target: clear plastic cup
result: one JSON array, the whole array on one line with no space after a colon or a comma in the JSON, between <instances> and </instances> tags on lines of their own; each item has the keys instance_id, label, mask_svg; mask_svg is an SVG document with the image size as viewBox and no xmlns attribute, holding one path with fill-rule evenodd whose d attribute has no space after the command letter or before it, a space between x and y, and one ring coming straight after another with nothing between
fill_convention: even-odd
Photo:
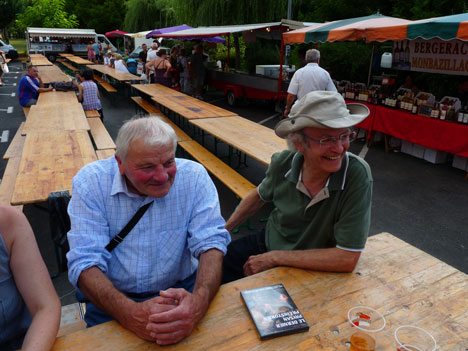
<instances>
[{"instance_id":1,"label":"clear plastic cup","mask_svg":"<svg viewBox=\"0 0 468 351\"><path fill-rule=\"evenodd\" d=\"M402 325L395 330L394 335L397 345L397 351L433 351L437 349L437 344L435 338L427 331L419 327L410 325Z\"/></svg>"},{"instance_id":2,"label":"clear plastic cup","mask_svg":"<svg viewBox=\"0 0 468 351\"><path fill-rule=\"evenodd\" d=\"M375 309L365 306L355 306L348 311L348 319L352 326L358 329L351 337L349 342L351 351L374 351L376 343L375 340L375 333L385 329L386 321L383 315Z\"/></svg>"}]
</instances>

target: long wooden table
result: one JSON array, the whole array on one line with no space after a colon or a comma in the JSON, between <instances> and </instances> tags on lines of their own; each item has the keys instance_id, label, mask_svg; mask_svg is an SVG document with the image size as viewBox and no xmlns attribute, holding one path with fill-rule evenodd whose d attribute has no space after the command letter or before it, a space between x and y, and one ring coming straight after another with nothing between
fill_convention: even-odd
<instances>
[{"instance_id":1,"label":"long wooden table","mask_svg":"<svg viewBox=\"0 0 468 351\"><path fill-rule=\"evenodd\" d=\"M82 58L78 56L73 56L74 55L70 56L64 56L66 59L76 64L81 65L93 65L96 64L88 60Z\"/></svg>"},{"instance_id":2,"label":"long wooden table","mask_svg":"<svg viewBox=\"0 0 468 351\"><path fill-rule=\"evenodd\" d=\"M90 127L82 107L80 103L75 103L71 104L63 101L62 103L48 104L31 108L29 112L28 117L22 129L22 135L26 135L30 133L34 133L39 131L64 130L82 130L89 131Z\"/></svg>"},{"instance_id":3,"label":"long wooden table","mask_svg":"<svg viewBox=\"0 0 468 351\"><path fill-rule=\"evenodd\" d=\"M109 76L119 81L124 82L134 80L141 81L145 79L127 72L118 71L106 65L91 65L90 68L101 73Z\"/></svg>"},{"instance_id":4,"label":"long wooden table","mask_svg":"<svg viewBox=\"0 0 468 351\"><path fill-rule=\"evenodd\" d=\"M50 91L44 92L39 94L38 101L36 105L31 106L31 108L38 107L50 104L67 103L78 103L77 97L74 91L63 92L59 91Z\"/></svg>"},{"instance_id":5,"label":"long wooden table","mask_svg":"<svg viewBox=\"0 0 468 351\"><path fill-rule=\"evenodd\" d=\"M170 88L164 86L160 84L133 84L132 87L141 92L151 97L164 96L188 96L185 94Z\"/></svg>"},{"instance_id":6,"label":"long wooden table","mask_svg":"<svg viewBox=\"0 0 468 351\"><path fill-rule=\"evenodd\" d=\"M269 165L273 153L281 151L287 148L286 141L276 136L273 130L264 126L258 124L242 117L236 116L234 117L227 117L189 120L189 122L204 131L210 134L264 164Z\"/></svg>"},{"instance_id":7,"label":"long wooden table","mask_svg":"<svg viewBox=\"0 0 468 351\"><path fill-rule=\"evenodd\" d=\"M71 187L72 179L78 171L85 165L97 159L95 152L87 131L83 130L50 130L48 131L32 132L27 134L24 146L19 169L11 202L14 205L36 203L46 201L50 193L55 191L68 190L71 192Z\"/></svg>"},{"instance_id":8,"label":"long wooden table","mask_svg":"<svg viewBox=\"0 0 468 351\"><path fill-rule=\"evenodd\" d=\"M49 61L46 57L41 54L30 54L29 57L30 55L31 64L35 66L52 66L53 64L53 63Z\"/></svg>"},{"instance_id":9,"label":"long wooden table","mask_svg":"<svg viewBox=\"0 0 468 351\"><path fill-rule=\"evenodd\" d=\"M279 267L221 286L206 315L196 327L191 335L176 345L164 347L142 340L115 322L110 322L58 338L53 349L78 351L93 350L140 350L169 349L174 351L271 350L349 350L346 344L355 330L347 320L347 311L354 306L365 305L376 309L386 316L387 327L376 335L376 351L397 350L392 333L399 325L410 324L421 327L432 333L438 344L438 351L465 351L468 347L468 276L463 273L388 233L382 233L369 238L367 245L354 272L349 274L317 272L284 267ZM308 332L261 341L240 295L240 291L279 283L283 284L311 327Z\"/></svg>"},{"instance_id":10,"label":"long wooden table","mask_svg":"<svg viewBox=\"0 0 468 351\"><path fill-rule=\"evenodd\" d=\"M161 95L153 96L152 100L188 120L197 119L212 118L237 116L237 114L200 100L199 100L188 95L183 94L181 95Z\"/></svg>"},{"instance_id":11,"label":"long wooden table","mask_svg":"<svg viewBox=\"0 0 468 351\"><path fill-rule=\"evenodd\" d=\"M44 84L48 84L52 82L59 81L64 81L68 82L72 79L67 75L55 65L51 65L53 66L41 66L37 67L40 76Z\"/></svg>"}]
</instances>

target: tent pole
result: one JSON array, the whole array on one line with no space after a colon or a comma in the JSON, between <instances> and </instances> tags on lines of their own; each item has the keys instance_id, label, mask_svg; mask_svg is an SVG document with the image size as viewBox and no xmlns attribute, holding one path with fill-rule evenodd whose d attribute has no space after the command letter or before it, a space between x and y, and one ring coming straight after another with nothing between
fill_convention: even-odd
<instances>
[{"instance_id":1,"label":"tent pole","mask_svg":"<svg viewBox=\"0 0 468 351\"><path fill-rule=\"evenodd\" d=\"M230 35L231 35L229 32L228 37L228 44L227 61L227 66L228 68L229 69L225 70L229 72L230 66Z\"/></svg>"},{"instance_id":2,"label":"tent pole","mask_svg":"<svg viewBox=\"0 0 468 351\"><path fill-rule=\"evenodd\" d=\"M370 62L368 76L367 82L367 86L371 85L370 84L371 75L372 69L373 59L374 55L375 43L373 43L372 46Z\"/></svg>"},{"instance_id":3,"label":"tent pole","mask_svg":"<svg viewBox=\"0 0 468 351\"><path fill-rule=\"evenodd\" d=\"M282 84L283 59L284 51L284 40L283 36L284 28L285 27L281 26L281 46L280 61L280 65L278 81L278 95L277 97L279 102L281 92Z\"/></svg>"}]
</instances>

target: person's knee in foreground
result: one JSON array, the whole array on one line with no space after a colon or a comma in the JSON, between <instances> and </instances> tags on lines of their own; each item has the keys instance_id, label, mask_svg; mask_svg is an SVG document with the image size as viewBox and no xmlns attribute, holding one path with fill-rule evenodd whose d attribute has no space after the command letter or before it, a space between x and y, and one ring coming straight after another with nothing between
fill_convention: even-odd
<instances>
[{"instance_id":1,"label":"person's knee in foreground","mask_svg":"<svg viewBox=\"0 0 468 351\"><path fill-rule=\"evenodd\" d=\"M224 260L223 283L261 272L277 266L287 266L321 271L352 272L366 243L370 222L372 187L372 178L369 166L363 159L346 151L356 134L350 128L365 119L370 111L362 104L346 104L339 93L327 91L315 91L308 94L293 106L289 118L276 124L275 131L280 138L287 138L290 149L274 154L264 180L239 205L226 224L226 228L231 231L260 209L265 202L272 202L274 208L270 214L264 233L231 242Z\"/></svg>"},{"instance_id":2,"label":"person's knee in foreground","mask_svg":"<svg viewBox=\"0 0 468 351\"><path fill-rule=\"evenodd\" d=\"M14 350L18 349L27 350L50 350L54 343L59 326L61 309L60 302L51 281L46 267L39 252L33 232L25 216L14 208L0 205L0 304L3 308L3 312L0 316L0 350Z\"/></svg>"},{"instance_id":3,"label":"person's knee in foreground","mask_svg":"<svg viewBox=\"0 0 468 351\"><path fill-rule=\"evenodd\" d=\"M68 236L71 251L67 254L69 269L69 279L89 299L86 320L98 322L114 319L143 339L155 341L159 344L169 344L177 342L190 334L196 324L204 315L220 284L222 268L222 258L231 237L224 227L225 223L220 214L218 196L215 187L206 171L200 164L187 160L175 158L177 138L173 129L156 116L130 120L122 126L117 136L115 157L91 163L78 172L73 181L73 194L68 210L71 221L71 229ZM115 237L142 206L148 205L147 210L126 237L111 251L105 249L111 239Z\"/></svg>"}]
</instances>

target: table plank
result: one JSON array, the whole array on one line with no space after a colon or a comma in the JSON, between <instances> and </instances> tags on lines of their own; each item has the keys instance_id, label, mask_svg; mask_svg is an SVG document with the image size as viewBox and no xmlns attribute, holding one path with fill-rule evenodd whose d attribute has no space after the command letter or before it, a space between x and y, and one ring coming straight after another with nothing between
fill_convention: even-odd
<instances>
[{"instance_id":1,"label":"table plank","mask_svg":"<svg viewBox=\"0 0 468 351\"><path fill-rule=\"evenodd\" d=\"M152 97L161 96L185 96L187 95L178 91L164 86L160 84L133 84L132 87L143 93L148 95Z\"/></svg>"},{"instance_id":2,"label":"table plank","mask_svg":"<svg viewBox=\"0 0 468 351\"><path fill-rule=\"evenodd\" d=\"M55 131L49 131L30 133L26 136L18 174L12 199L12 205L35 203L46 201L50 193L55 191L68 190L71 192L71 187L72 179L79 170L86 164L96 160L96 155L90 139L87 132L82 130L66 131L57 130Z\"/></svg>"},{"instance_id":3,"label":"table plank","mask_svg":"<svg viewBox=\"0 0 468 351\"><path fill-rule=\"evenodd\" d=\"M77 97L75 92L73 91L64 92L60 91L48 91L39 94L38 103L32 107L42 106L47 104L54 105L60 103L78 103Z\"/></svg>"},{"instance_id":4,"label":"table plank","mask_svg":"<svg viewBox=\"0 0 468 351\"><path fill-rule=\"evenodd\" d=\"M69 103L65 102L52 104L38 105L31 109L22 130L22 134L25 135L39 131L62 130L90 130L90 127L81 105L76 101L73 103Z\"/></svg>"},{"instance_id":5,"label":"table plank","mask_svg":"<svg viewBox=\"0 0 468 351\"><path fill-rule=\"evenodd\" d=\"M273 130L239 116L227 117L190 120L189 122L208 133L241 151L265 165L269 165L273 153L281 151L287 148L286 141L276 136Z\"/></svg>"},{"instance_id":6,"label":"table plank","mask_svg":"<svg viewBox=\"0 0 468 351\"><path fill-rule=\"evenodd\" d=\"M215 351L222 350L347 350L346 342L355 331L346 319L348 308L363 304L375 308L385 315L388 327L376 335L377 346L375 351L396 350L393 333L397 326L408 323L417 325L430 331L438 341L439 351L465 351L468 346L467 305L468 299L468 279L467 275L387 233L370 237L354 273L345 274L317 272L285 267L279 267L221 286L206 315L196 327L191 335L178 344L171 346L171 350ZM240 295L240 291L282 282L312 328L307 332L261 341ZM132 333L124 329L116 322L109 322L58 339L53 350L136 350L159 349L158 345L140 339ZM421 259L425 262L413 270L411 266ZM376 261L384 265L375 266Z\"/></svg>"},{"instance_id":7,"label":"table plank","mask_svg":"<svg viewBox=\"0 0 468 351\"><path fill-rule=\"evenodd\" d=\"M81 65L94 65L94 63L90 61L77 56L65 56L66 59L76 64Z\"/></svg>"},{"instance_id":8,"label":"table plank","mask_svg":"<svg viewBox=\"0 0 468 351\"><path fill-rule=\"evenodd\" d=\"M37 66L50 66L54 64L48 60L44 55L40 54L30 54L30 60L32 65Z\"/></svg>"},{"instance_id":9,"label":"table plank","mask_svg":"<svg viewBox=\"0 0 468 351\"><path fill-rule=\"evenodd\" d=\"M173 96L166 95L164 96L158 96L152 97L152 100L162 105L185 118L189 120L193 119L238 116L235 113L197 99L187 95Z\"/></svg>"},{"instance_id":10,"label":"table plank","mask_svg":"<svg viewBox=\"0 0 468 351\"><path fill-rule=\"evenodd\" d=\"M25 138L22 134L22 129L24 125L24 122L22 122L19 127L17 131L3 157L4 161L14 157L21 157L22 152L24 146Z\"/></svg>"},{"instance_id":11,"label":"table plank","mask_svg":"<svg viewBox=\"0 0 468 351\"><path fill-rule=\"evenodd\" d=\"M41 66L37 67L38 69L39 75L41 78L44 84L48 84L52 82L59 81L64 81L66 82L71 81L71 78L62 71L57 67L57 66L54 65L50 66Z\"/></svg>"},{"instance_id":12,"label":"table plank","mask_svg":"<svg viewBox=\"0 0 468 351\"><path fill-rule=\"evenodd\" d=\"M124 82L133 80L137 80L141 81L145 79L127 72L117 71L114 69L108 66L104 65L91 65L90 68L101 73L109 76L119 81Z\"/></svg>"}]
</instances>

